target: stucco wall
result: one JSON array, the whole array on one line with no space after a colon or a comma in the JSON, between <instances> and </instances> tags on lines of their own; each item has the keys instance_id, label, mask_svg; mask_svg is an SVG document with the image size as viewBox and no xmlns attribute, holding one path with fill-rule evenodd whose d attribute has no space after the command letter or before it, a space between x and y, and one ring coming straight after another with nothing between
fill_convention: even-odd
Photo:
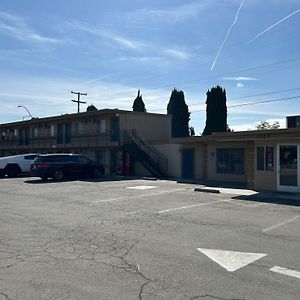
<instances>
[{"instance_id":1,"label":"stucco wall","mask_svg":"<svg viewBox=\"0 0 300 300\"><path fill-rule=\"evenodd\" d=\"M151 177L153 176L140 162L136 161L135 160L133 167L133 174L138 176Z\"/></svg>"},{"instance_id":2,"label":"stucco wall","mask_svg":"<svg viewBox=\"0 0 300 300\"><path fill-rule=\"evenodd\" d=\"M168 159L168 175L172 177L179 178L181 177L181 151L180 153L181 145L179 144L169 144L165 143L167 144L154 144L153 146L163 155Z\"/></svg>"},{"instance_id":3,"label":"stucco wall","mask_svg":"<svg viewBox=\"0 0 300 300\"><path fill-rule=\"evenodd\" d=\"M246 150L245 143L241 143L233 142L228 143L222 142L224 143L212 143L208 144L207 151L207 179L210 180L217 181L238 182L242 183L246 182L246 159L247 155ZM244 174L237 174L221 173L217 173L217 165L216 167L217 159L217 151L215 151L219 148L220 149L234 149L239 148L244 149L244 170L245 170Z\"/></svg>"},{"instance_id":4,"label":"stucco wall","mask_svg":"<svg viewBox=\"0 0 300 300\"><path fill-rule=\"evenodd\" d=\"M138 135L144 140L165 140L171 138L171 117L167 116L143 113L125 113L120 115L120 128L122 129L129 130L136 129Z\"/></svg>"},{"instance_id":5,"label":"stucco wall","mask_svg":"<svg viewBox=\"0 0 300 300\"><path fill-rule=\"evenodd\" d=\"M203 145L201 144L196 146L195 147L195 169L194 171L195 175L195 179L204 179L205 169L204 171L205 165L203 161Z\"/></svg>"},{"instance_id":6,"label":"stucco wall","mask_svg":"<svg viewBox=\"0 0 300 300\"><path fill-rule=\"evenodd\" d=\"M270 141L267 139L262 140L255 143L255 161L254 184L254 188L258 189L267 190L273 190L273 191L277 190L277 186L278 166L279 162L278 161L278 145L283 144L281 145L286 145L291 144L291 145L300 143L300 139L298 138L289 138L291 139L286 139L283 141L279 139L275 142L276 141ZM273 147L274 149L274 170L272 171L258 171L257 168L257 147Z\"/></svg>"}]
</instances>

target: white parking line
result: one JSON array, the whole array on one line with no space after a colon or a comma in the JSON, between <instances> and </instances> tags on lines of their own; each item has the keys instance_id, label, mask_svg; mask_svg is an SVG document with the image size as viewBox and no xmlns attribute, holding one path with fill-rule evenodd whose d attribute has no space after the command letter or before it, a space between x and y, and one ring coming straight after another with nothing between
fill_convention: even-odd
<instances>
[{"instance_id":1,"label":"white parking line","mask_svg":"<svg viewBox=\"0 0 300 300\"><path fill-rule=\"evenodd\" d=\"M291 222L292 222L298 218L300 217L298 216L296 216L292 218L283 222L276 224L270 227L266 228L263 230L262 231L262 232L266 232L270 231L279 227L287 224Z\"/></svg>"},{"instance_id":2,"label":"white parking line","mask_svg":"<svg viewBox=\"0 0 300 300\"><path fill-rule=\"evenodd\" d=\"M158 213L160 214L173 211L181 210L190 208L195 207L203 206L215 203L224 202L230 202L227 200L220 200L216 201L209 202L198 204L193 205L185 206L174 208L169 209L160 211Z\"/></svg>"},{"instance_id":3,"label":"white parking line","mask_svg":"<svg viewBox=\"0 0 300 300\"><path fill-rule=\"evenodd\" d=\"M126 187L126 189L135 189L139 190L154 189L159 187L157 186L150 186L140 185L142 186L138 186Z\"/></svg>"},{"instance_id":4,"label":"white parking line","mask_svg":"<svg viewBox=\"0 0 300 300\"><path fill-rule=\"evenodd\" d=\"M171 193L174 193L187 190L186 188L182 188L180 189L176 189L170 190L154 193L145 194L132 196L128 196L115 198L100 200L91 201L94 203L104 203L117 201L128 200L133 199L146 197L159 195Z\"/></svg>"},{"instance_id":5,"label":"white parking line","mask_svg":"<svg viewBox=\"0 0 300 300\"><path fill-rule=\"evenodd\" d=\"M277 266L274 266L274 267L270 269L270 271L285 275L298 278L300 279L300 272L298 271L288 269Z\"/></svg>"},{"instance_id":6,"label":"white parking line","mask_svg":"<svg viewBox=\"0 0 300 300\"><path fill-rule=\"evenodd\" d=\"M254 208L259 207L265 205L269 205L269 203L265 203L253 204L251 204L256 202L251 201L247 201L245 202L240 200L236 200L230 199L231 200L227 200L234 204L239 205L237 206L241 206L249 208ZM249 204L244 204L247 203Z\"/></svg>"}]
</instances>

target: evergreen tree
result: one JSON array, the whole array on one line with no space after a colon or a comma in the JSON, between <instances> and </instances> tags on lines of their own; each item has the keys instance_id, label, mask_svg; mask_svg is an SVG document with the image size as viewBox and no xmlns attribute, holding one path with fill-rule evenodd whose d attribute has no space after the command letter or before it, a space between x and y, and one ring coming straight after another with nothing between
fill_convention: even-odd
<instances>
[{"instance_id":1,"label":"evergreen tree","mask_svg":"<svg viewBox=\"0 0 300 300\"><path fill-rule=\"evenodd\" d=\"M276 120L273 124L267 121L263 121L261 122L255 126L257 130L276 130L280 128L280 123L277 121Z\"/></svg>"},{"instance_id":2,"label":"evergreen tree","mask_svg":"<svg viewBox=\"0 0 300 300\"><path fill-rule=\"evenodd\" d=\"M177 90L174 88L171 94L171 95L167 108L167 113L168 115L172 115L172 137L185 137L189 136L189 128L190 112L189 114L187 103L186 105L184 94L182 90Z\"/></svg>"},{"instance_id":3,"label":"evergreen tree","mask_svg":"<svg viewBox=\"0 0 300 300\"><path fill-rule=\"evenodd\" d=\"M133 111L146 112L145 105L142 99L142 95L140 95L140 90L138 90L138 94L135 100L134 99L133 108L132 106L133 110Z\"/></svg>"},{"instance_id":4,"label":"evergreen tree","mask_svg":"<svg viewBox=\"0 0 300 300\"><path fill-rule=\"evenodd\" d=\"M206 106L207 104L206 113L206 125L203 132L203 135L209 135L215 132L226 132L230 130L227 124L227 120L226 91L219 86L215 86L210 91L208 90L207 94Z\"/></svg>"},{"instance_id":5,"label":"evergreen tree","mask_svg":"<svg viewBox=\"0 0 300 300\"><path fill-rule=\"evenodd\" d=\"M97 108L92 104L88 106L86 111L88 112L91 111L97 111Z\"/></svg>"}]
</instances>

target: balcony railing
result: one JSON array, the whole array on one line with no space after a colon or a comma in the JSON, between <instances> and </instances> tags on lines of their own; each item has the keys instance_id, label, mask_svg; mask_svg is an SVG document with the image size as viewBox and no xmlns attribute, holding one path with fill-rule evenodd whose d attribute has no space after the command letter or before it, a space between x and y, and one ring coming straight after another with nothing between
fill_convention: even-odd
<instances>
[{"instance_id":1,"label":"balcony railing","mask_svg":"<svg viewBox=\"0 0 300 300\"><path fill-rule=\"evenodd\" d=\"M130 144L132 143L136 145L150 157L157 165L159 169L163 174L167 174L168 172L168 159L155 148L141 139L142 138L137 135L137 133L135 129L127 131L124 131L123 135L124 143L125 144L129 143Z\"/></svg>"},{"instance_id":2,"label":"balcony railing","mask_svg":"<svg viewBox=\"0 0 300 300\"><path fill-rule=\"evenodd\" d=\"M46 149L70 147L102 147L114 145L117 142L111 142L110 134L106 132L107 133L95 134L75 134L67 139L60 139L61 142L59 144L57 137L51 137L29 138L26 142L24 141L20 142L18 138L0 141L0 150L8 150L31 149Z\"/></svg>"}]
</instances>

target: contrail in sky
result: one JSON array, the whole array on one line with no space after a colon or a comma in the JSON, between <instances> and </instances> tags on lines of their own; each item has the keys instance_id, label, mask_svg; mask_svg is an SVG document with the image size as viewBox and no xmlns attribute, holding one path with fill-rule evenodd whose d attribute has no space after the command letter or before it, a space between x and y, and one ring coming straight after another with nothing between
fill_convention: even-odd
<instances>
[{"instance_id":1,"label":"contrail in sky","mask_svg":"<svg viewBox=\"0 0 300 300\"><path fill-rule=\"evenodd\" d=\"M299 12L300 12L300 9L297 10L287 16L283 18L266 29L247 42L246 44L250 44L251 43L258 38L282 22L286 20L295 14Z\"/></svg>"},{"instance_id":2,"label":"contrail in sky","mask_svg":"<svg viewBox=\"0 0 300 300\"><path fill-rule=\"evenodd\" d=\"M237 11L236 16L235 14L235 19L234 21L229 28L225 37L220 47L213 63L211 67L211 71L212 71L215 65L217 60L224 45L227 40L228 37L232 29L236 23L238 19L239 13L243 5L245 0L242 0L239 8Z\"/></svg>"}]
</instances>

